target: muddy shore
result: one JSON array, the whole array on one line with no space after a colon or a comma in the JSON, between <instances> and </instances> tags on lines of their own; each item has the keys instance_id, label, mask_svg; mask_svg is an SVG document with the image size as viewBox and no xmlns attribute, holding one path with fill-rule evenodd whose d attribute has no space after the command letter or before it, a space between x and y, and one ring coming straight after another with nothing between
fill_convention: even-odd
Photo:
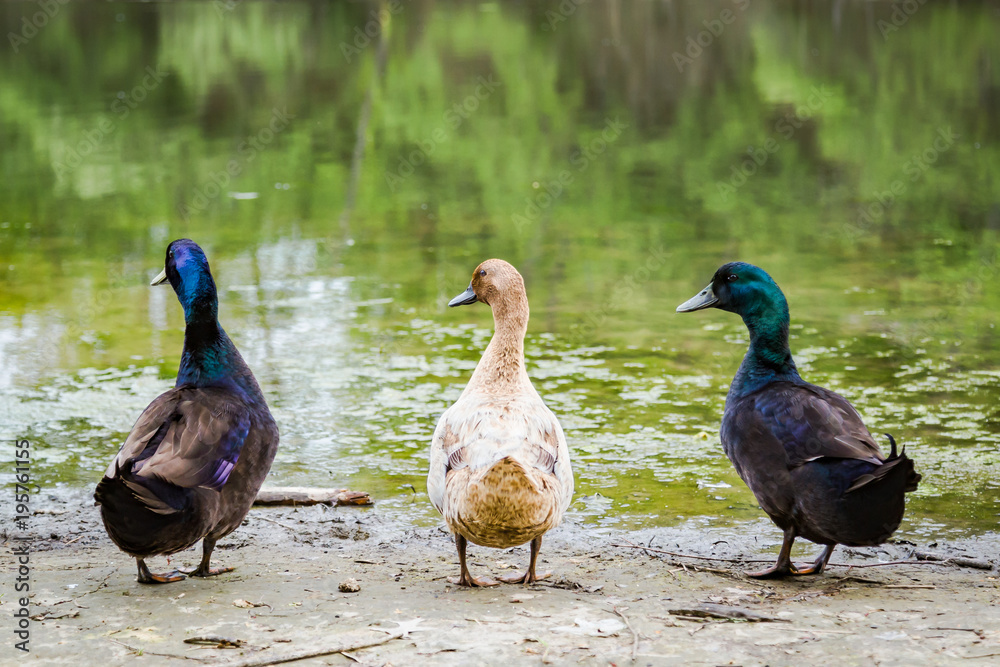
<instances>
[{"instance_id":1,"label":"muddy shore","mask_svg":"<svg viewBox=\"0 0 1000 667\"><path fill-rule=\"evenodd\" d=\"M31 524L31 652L27 656L14 649L11 631L6 631L1 663L122 665L225 664L351 644L385 642L372 647L299 660L295 665L668 665L803 665L834 661L836 665L1000 664L1000 534L922 545L895 543L876 549L838 549L833 562L858 565L909 559L915 549L990 560L991 571L937 564L858 568L834 567L822 576L760 582L741 574L760 565L737 562L740 558L771 558L780 535L765 521L722 535L693 528L660 529L608 535L566 523L545 539L540 570L552 570L553 578L532 586L507 585L473 591L450 585L446 578L457 573L457 555L444 529L399 526L375 508L254 508L243 527L219 544L212 565L234 566L233 572L209 579L190 579L161 587L136 584L134 562L112 546L86 493L74 491L39 498ZM473 572L496 575L526 565L526 548L503 551L471 547ZM0 614L13 630L15 563L5 557ZM735 562L686 559L613 545L651 542L661 550L731 559ZM201 546L172 557L169 568L195 566ZM795 550L801 561L813 556L815 549L806 542ZM169 569L164 557L149 561L154 572ZM2 535L7 554L14 545L9 527Z\"/></svg>"}]
</instances>

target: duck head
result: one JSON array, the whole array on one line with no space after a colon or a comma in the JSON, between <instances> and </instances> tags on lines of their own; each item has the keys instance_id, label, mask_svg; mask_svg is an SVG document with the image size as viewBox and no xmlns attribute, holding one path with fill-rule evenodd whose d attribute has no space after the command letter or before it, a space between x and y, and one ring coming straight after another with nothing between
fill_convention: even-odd
<instances>
[{"instance_id":1,"label":"duck head","mask_svg":"<svg viewBox=\"0 0 1000 667\"><path fill-rule=\"evenodd\" d=\"M500 259L489 259L480 264L474 272L468 288L449 302L450 307L473 304L477 301L485 303L494 308L512 300L526 300L524 282L518 271L509 263Z\"/></svg>"},{"instance_id":2,"label":"duck head","mask_svg":"<svg viewBox=\"0 0 1000 667\"><path fill-rule=\"evenodd\" d=\"M205 253L196 243L188 239L177 239L167 246L164 269L152 280L151 285L159 285L169 281L185 311L185 318L188 323L203 320L216 320L218 303L216 288Z\"/></svg>"},{"instance_id":3,"label":"duck head","mask_svg":"<svg viewBox=\"0 0 1000 667\"><path fill-rule=\"evenodd\" d=\"M786 299L777 284L765 271L754 265L742 262L732 262L722 266L716 271L711 283L696 295L676 308L678 313L691 312L712 307L741 315L745 320L766 317L788 318L788 308Z\"/></svg>"}]
</instances>

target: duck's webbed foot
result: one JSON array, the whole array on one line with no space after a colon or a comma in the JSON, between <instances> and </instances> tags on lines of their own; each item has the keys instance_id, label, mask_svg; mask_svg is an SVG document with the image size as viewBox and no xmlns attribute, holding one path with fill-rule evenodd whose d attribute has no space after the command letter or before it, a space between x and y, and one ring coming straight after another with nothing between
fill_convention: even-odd
<instances>
[{"instance_id":1,"label":"duck's webbed foot","mask_svg":"<svg viewBox=\"0 0 1000 667\"><path fill-rule=\"evenodd\" d=\"M790 559L790 553L795 534L786 530L784 542L776 563L772 567L759 571L745 574L751 577L763 579L776 578L787 576L797 576L816 575L823 572L831 557L836 545L827 545L818 557L811 565L804 567L796 566Z\"/></svg>"},{"instance_id":2,"label":"duck's webbed foot","mask_svg":"<svg viewBox=\"0 0 1000 667\"><path fill-rule=\"evenodd\" d=\"M836 545L827 545L815 561L810 566L803 568L799 568L793 565L791 566L793 575L815 575L823 572L832 555L832 553Z\"/></svg>"},{"instance_id":3,"label":"duck's webbed foot","mask_svg":"<svg viewBox=\"0 0 1000 667\"><path fill-rule=\"evenodd\" d=\"M535 574L529 570L523 574L515 574L503 576L499 578L500 582L511 584L530 584L553 576L551 572L546 572L539 574Z\"/></svg>"},{"instance_id":4,"label":"duck's webbed foot","mask_svg":"<svg viewBox=\"0 0 1000 667\"><path fill-rule=\"evenodd\" d=\"M791 575L796 573L790 563L786 563L776 562L773 566L760 570L752 572L745 572L746 576L759 579L769 579L780 578Z\"/></svg>"},{"instance_id":5,"label":"duck's webbed foot","mask_svg":"<svg viewBox=\"0 0 1000 667\"><path fill-rule=\"evenodd\" d=\"M794 529L790 528L784 531L783 543L776 562L773 566L765 569L753 572L747 572L746 575L753 578L766 579L779 578L797 573L795 568L790 559L791 548L795 538L795 534Z\"/></svg>"},{"instance_id":6,"label":"duck's webbed foot","mask_svg":"<svg viewBox=\"0 0 1000 667\"><path fill-rule=\"evenodd\" d=\"M541 574L536 574L536 564L541 545L541 535L531 541L531 553L529 566L527 571L522 575L517 574L509 575L500 578L500 581L511 584L532 584L539 580L545 579L552 576L552 572L545 572Z\"/></svg>"},{"instance_id":7,"label":"duck's webbed foot","mask_svg":"<svg viewBox=\"0 0 1000 667\"><path fill-rule=\"evenodd\" d=\"M219 568L205 567L199 565L199 567L189 570L181 570L182 573L194 577L207 577L214 576L234 571L235 567L217 567Z\"/></svg>"},{"instance_id":8,"label":"duck's webbed foot","mask_svg":"<svg viewBox=\"0 0 1000 667\"><path fill-rule=\"evenodd\" d=\"M196 577L208 577L234 571L234 567L224 567L214 568L210 567L210 560L216 541L205 536L203 543L203 557L198 567L191 570L180 570L185 574Z\"/></svg>"},{"instance_id":9,"label":"duck's webbed foot","mask_svg":"<svg viewBox=\"0 0 1000 667\"><path fill-rule=\"evenodd\" d=\"M183 580L187 577L177 569L166 573L151 573L147 566L142 558L136 558L138 571L137 582L143 584L160 584L171 583Z\"/></svg>"},{"instance_id":10,"label":"duck's webbed foot","mask_svg":"<svg viewBox=\"0 0 1000 667\"><path fill-rule=\"evenodd\" d=\"M460 561L460 577L448 577L448 582L459 586L478 587L485 587L498 586L499 582L488 577L473 577L468 569L466 559L466 553L467 541L465 537L457 533L455 539Z\"/></svg>"},{"instance_id":11,"label":"duck's webbed foot","mask_svg":"<svg viewBox=\"0 0 1000 667\"><path fill-rule=\"evenodd\" d=\"M466 571L460 577L450 577L446 580L455 585L473 587L491 587L500 585L501 583L489 577L474 577Z\"/></svg>"}]
</instances>

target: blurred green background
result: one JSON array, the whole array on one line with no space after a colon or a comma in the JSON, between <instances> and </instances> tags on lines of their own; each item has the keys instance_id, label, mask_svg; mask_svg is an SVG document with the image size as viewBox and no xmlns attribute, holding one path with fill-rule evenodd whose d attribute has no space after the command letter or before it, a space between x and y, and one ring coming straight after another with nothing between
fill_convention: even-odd
<instances>
[{"instance_id":1,"label":"blurred green background","mask_svg":"<svg viewBox=\"0 0 1000 667\"><path fill-rule=\"evenodd\" d=\"M903 537L996 531L1000 507L1000 351L998 345L1000 202L1000 5L994 2L914 3L915 13L884 2L399 2L219 2L2 3L0 62L0 410L4 439L30 438L43 488L93 486L143 406L172 383L183 341L183 316L169 288L147 288L171 239L190 236L207 249L220 288L222 320L265 388L283 436L271 483L349 486L371 492L389 514L424 525L438 520L423 495L428 445L438 415L458 396L492 331L488 307L446 309L480 260L495 256L514 262L526 279L532 311L527 350L535 386L564 422L579 479L573 517L599 530L674 524L731 525L761 518L761 512L720 451L718 427L727 386L746 347L746 332L736 316L714 311L681 316L673 308L705 285L718 265L738 258L764 266L790 297L794 352L805 378L841 392L856 404L874 433L892 432L915 460L925 482L911 497Z\"/></svg>"}]
</instances>

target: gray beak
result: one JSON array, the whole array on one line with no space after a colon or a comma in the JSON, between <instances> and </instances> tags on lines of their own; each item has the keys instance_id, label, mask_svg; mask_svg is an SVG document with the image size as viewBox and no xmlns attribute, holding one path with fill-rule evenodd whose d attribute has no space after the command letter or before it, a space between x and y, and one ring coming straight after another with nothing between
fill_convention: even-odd
<instances>
[{"instance_id":1,"label":"gray beak","mask_svg":"<svg viewBox=\"0 0 1000 667\"><path fill-rule=\"evenodd\" d=\"M475 303L478 300L470 281L468 288L462 293L455 297L448 303L449 307L453 307Z\"/></svg>"},{"instance_id":2,"label":"gray beak","mask_svg":"<svg viewBox=\"0 0 1000 667\"><path fill-rule=\"evenodd\" d=\"M676 308L676 312L680 313L696 311L714 306L718 302L718 298L714 293L712 284L710 284L696 295Z\"/></svg>"},{"instance_id":3,"label":"gray beak","mask_svg":"<svg viewBox=\"0 0 1000 667\"><path fill-rule=\"evenodd\" d=\"M150 282L150 286L154 286L162 284L168 281L167 275L165 269L164 269Z\"/></svg>"}]
</instances>

